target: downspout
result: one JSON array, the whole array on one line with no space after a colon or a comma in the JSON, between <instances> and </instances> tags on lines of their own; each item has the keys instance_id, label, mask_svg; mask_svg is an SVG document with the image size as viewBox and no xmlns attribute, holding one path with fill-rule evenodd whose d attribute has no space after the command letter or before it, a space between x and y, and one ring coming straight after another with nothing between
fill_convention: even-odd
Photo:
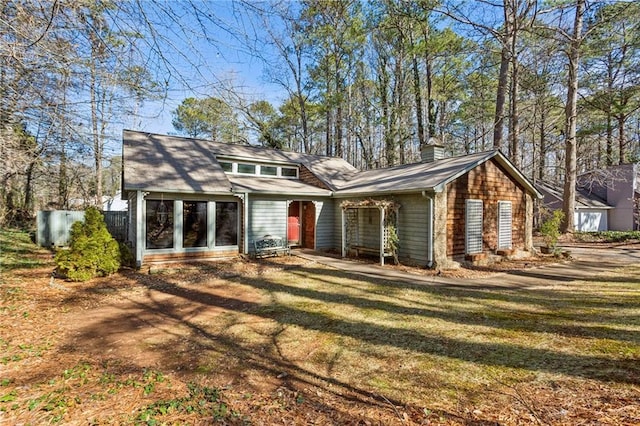
<instances>
[{"instance_id":1,"label":"downspout","mask_svg":"<svg viewBox=\"0 0 640 426\"><path fill-rule=\"evenodd\" d=\"M427 195L426 191L422 191L422 196L427 199L428 214L427 223L427 267L432 268L434 264L433 259L433 246L434 242L433 239L434 231L433 233L434 214L433 205L434 207L433 197Z\"/></svg>"},{"instance_id":2,"label":"downspout","mask_svg":"<svg viewBox=\"0 0 640 426\"><path fill-rule=\"evenodd\" d=\"M248 245L249 223L249 193L245 191L244 196L244 201L243 224L244 231L243 235L243 254L248 256Z\"/></svg>"},{"instance_id":3,"label":"downspout","mask_svg":"<svg viewBox=\"0 0 640 426\"><path fill-rule=\"evenodd\" d=\"M344 258L346 257L346 240L345 229L346 225L345 220L345 209L341 207L341 257Z\"/></svg>"},{"instance_id":4,"label":"downspout","mask_svg":"<svg viewBox=\"0 0 640 426\"><path fill-rule=\"evenodd\" d=\"M384 207L379 207L380 213L380 262L381 266L384 266L385 261L384 257L385 245L385 231L385 211Z\"/></svg>"}]
</instances>

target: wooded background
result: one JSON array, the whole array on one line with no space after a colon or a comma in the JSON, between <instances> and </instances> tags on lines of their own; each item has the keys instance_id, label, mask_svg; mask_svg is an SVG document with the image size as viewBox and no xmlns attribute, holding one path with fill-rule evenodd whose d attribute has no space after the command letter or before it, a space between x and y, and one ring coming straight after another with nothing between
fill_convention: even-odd
<instances>
[{"instance_id":1,"label":"wooded background","mask_svg":"<svg viewBox=\"0 0 640 426\"><path fill-rule=\"evenodd\" d=\"M243 1L221 2L181 1L10 0L3 2L0 23L0 224L22 224L32 219L37 209L65 209L95 203L119 189L121 172L120 142L122 127L137 129L149 120L148 106L166 103L178 93L188 93L171 115L175 133L233 143L251 143L283 149L341 157L363 170L418 161L420 146L430 142L444 145L449 156L500 148L532 181L542 180L564 186L566 212L573 212L577 173L640 160L640 3L627 1L551 0L399 1L320 0L255 2ZM231 50L249 58L265 84L279 89L279 97L263 96L232 76L217 73L214 64L227 60ZM564 229L573 229L573 214L568 214Z\"/></svg>"}]
</instances>

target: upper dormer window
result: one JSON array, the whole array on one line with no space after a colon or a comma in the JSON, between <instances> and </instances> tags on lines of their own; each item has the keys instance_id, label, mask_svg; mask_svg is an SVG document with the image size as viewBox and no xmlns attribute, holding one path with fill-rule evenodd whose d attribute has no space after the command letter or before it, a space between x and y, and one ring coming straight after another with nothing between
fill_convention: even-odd
<instances>
[{"instance_id":1,"label":"upper dormer window","mask_svg":"<svg viewBox=\"0 0 640 426\"><path fill-rule=\"evenodd\" d=\"M256 173L256 165L252 164L237 163L237 173L242 174L248 174L255 175Z\"/></svg>"},{"instance_id":2,"label":"upper dormer window","mask_svg":"<svg viewBox=\"0 0 640 426\"><path fill-rule=\"evenodd\" d=\"M257 164L224 160L220 160L218 161L224 173L247 175L254 175L266 177L272 177L292 179L298 179L298 168L291 166Z\"/></svg>"},{"instance_id":3,"label":"upper dormer window","mask_svg":"<svg viewBox=\"0 0 640 426\"><path fill-rule=\"evenodd\" d=\"M260 165L260 175L269 176L277 176L278 174L278 167L274 166L266 166L262 165L261 167Z\"/></svg>"},{"instance_id":4,"label":"upper dormer window","mask_svg":"<svg viewBox=\"0 0 640 426\"><path fill-rule=\"evenodd\" d=\"M297 168L287 167L282 167L281 169L281 173L283 177L297 178L298 176L298 170Z\"/></svg>"}]
</instances>

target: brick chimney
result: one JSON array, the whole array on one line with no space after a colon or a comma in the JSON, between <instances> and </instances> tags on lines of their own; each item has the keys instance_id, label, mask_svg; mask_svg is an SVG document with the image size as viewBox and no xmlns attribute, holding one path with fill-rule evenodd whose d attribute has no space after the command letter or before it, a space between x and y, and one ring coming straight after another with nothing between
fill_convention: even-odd
<instances>
[{"instance_id":1,"label":"brick chimney","mask_svg":"<svg viewBox=\"0 0 640 426\"><path fill-rule=\"evenodd\" d=\"M421 146L421 161L425 163L432 162L441 159L445 157L444 146L437 144L432 138L428 144Z\"/></svg>"}]
</instances>

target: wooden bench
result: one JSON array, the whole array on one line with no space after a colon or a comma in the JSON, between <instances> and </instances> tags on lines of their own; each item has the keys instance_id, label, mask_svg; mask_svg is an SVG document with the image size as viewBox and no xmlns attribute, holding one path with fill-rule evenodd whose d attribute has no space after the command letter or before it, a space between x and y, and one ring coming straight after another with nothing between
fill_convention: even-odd
<instances>
[{"instance_id":1,"label":"wooden bench","mask_svg":"<svg viewBox=\"0 0 640 426\"><path fill-rule=\"evenodd\" d=\"M276 236L266 235L264 237L254 240L255 257L258 258L260 257L275 256L282 254L290 255L290 248L287 242L284 238Z\"/></svg>"},{"instance_id":2,"label":"wooden bench","mask_svg":"<svg viewBox=\"0 0 640 426\"><path fill-rule=\"evenodd\" d=\"M378 256L380 255L380 249L378 248L369 247L357 245L352 245L348 248L355 252L356 258L362 253ZM383 256L388 257L392 256L393 254L389 249L385 248Z\"/></svg>"}]
</instances>

